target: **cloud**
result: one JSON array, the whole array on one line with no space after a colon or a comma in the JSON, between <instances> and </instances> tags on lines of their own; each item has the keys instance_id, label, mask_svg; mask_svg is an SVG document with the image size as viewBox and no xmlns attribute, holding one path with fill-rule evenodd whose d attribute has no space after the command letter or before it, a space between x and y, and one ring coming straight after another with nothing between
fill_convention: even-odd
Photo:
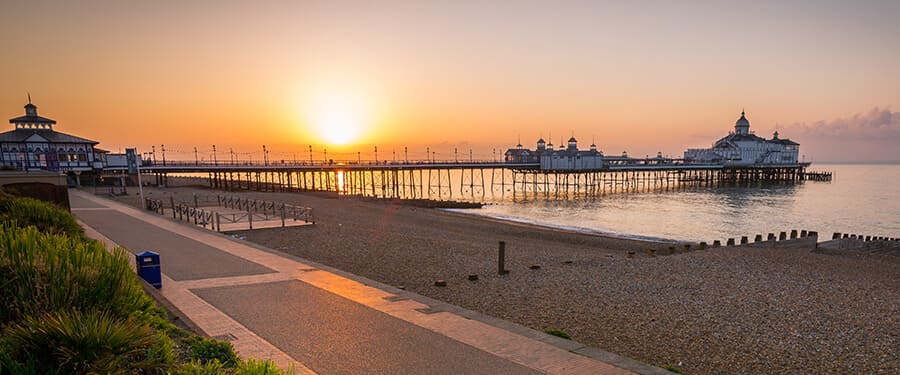
<instances>
[{"instance_id":1,"label":"cloud","mask_svg":"<svg viewBox=\"0 0 900 375\"><path fill-rule=\"evenodd\" d=\"M801 153L813 157L817 160L859 162L900 162L900 147L896 147L900 141L900 112L893 112L888 108L876 107L867 112L830 120L822 120L810 123L798 122L782 127L781 133L801 143Z\"/></svg>"},{"instance_id":2,"label":"cloud","mask_svg":"<svg viewBox=\"0 0 900 375\"><path fill-rule=\"evenodd\" d=\"M811 123L801 122L794 123L785 127L783 133L792 135L814 138L830 138L839 137L844 139L867 140L881 140L890 139L900 141L900 112L893 112L888 108L883 109L876 107L865 113L859 113L849 117L830 120L822 120Z\"/></svg>"}]
</instances>

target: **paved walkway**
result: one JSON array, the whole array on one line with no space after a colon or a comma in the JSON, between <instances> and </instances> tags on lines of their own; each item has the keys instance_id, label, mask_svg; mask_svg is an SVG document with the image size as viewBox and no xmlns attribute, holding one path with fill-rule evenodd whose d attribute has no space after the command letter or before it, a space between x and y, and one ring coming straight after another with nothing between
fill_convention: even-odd
<instances>
[{"instance_id":1,"label":"paved walkway","mask_svg":"<svg viewBox=\"0 0 900 375\"><path fill-rule=\"evenodd\" d=\"M103 241L109 246L122 245L134 254L148 249L160 254L163 273L161 294L180 314L208 336L230 340L242 356L273 360L283 368L293 367L297 374L354 374L358 373L451 374L489 373L504 374L552 373L557 374L594 374L665 373L663 370L432 300L251 244L79 191L70 189L71 209L90 235Z\"/></svg>"}]
</instances>

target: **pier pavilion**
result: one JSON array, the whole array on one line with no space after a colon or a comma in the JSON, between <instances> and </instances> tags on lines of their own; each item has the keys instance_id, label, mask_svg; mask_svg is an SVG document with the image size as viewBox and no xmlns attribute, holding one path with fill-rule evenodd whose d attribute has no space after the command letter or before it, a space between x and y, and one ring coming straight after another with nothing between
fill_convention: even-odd
<instances>
[{"instance_id":1,"label":"pier pavilion","mask_svg":"<svg viewBox=\"0 0 900 375\"><path fill-rule=\"evenodd\" d=\"M32 103L29 95L28 103L24 106L26 115L10 119L8 123L13 124L14 129L0 134L0 166L6 169L26 171L40 171L62 172L75 175L104 168L101 155L106 151L94 148L99 142L56 131L53 128L57 121L38 115L37 106Z\"/></svg>"},{"instance_id":2,"label":"pier pavilion","mask_svg":"<svg viewBox=\"0 0 900 375\"><path fill-rule=\"evenodd\" d=\"M686 162L709 163L740 166L761 165L787 165L798 164L799 144L789 139L780 139L777 130L771 139L765 139L754 134L750 129L750 123L742 110L740 118L736 121L733 132L715 142L712 147L703 149L689 149L683 153Z\"/></svg>"}]
</instances>

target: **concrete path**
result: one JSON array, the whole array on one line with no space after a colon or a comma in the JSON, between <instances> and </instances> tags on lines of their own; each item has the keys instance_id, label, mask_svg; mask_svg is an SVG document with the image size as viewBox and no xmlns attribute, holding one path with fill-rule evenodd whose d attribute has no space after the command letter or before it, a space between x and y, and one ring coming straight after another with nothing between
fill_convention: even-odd
<instances>
[{"instance_id":1,"label":"concrete path","mask_svg":"<svg viewBox=\"0 0 900 375\"><path fill-rule=\"evenodd\" d=\"M160 254L163 273L161 295L179 314L207 335L231 341L241 356L272 360L284 368L293 367L297 374L355 374L359 373L450 374L525 374L530 373L587 374L667 373L660 369L435 301L291 256L176 221L80 191L70 189L72 211L85 228L88 235L105 242L109 246L122 245L134 254L148 249Z\"/></svg>"}]
</instances>

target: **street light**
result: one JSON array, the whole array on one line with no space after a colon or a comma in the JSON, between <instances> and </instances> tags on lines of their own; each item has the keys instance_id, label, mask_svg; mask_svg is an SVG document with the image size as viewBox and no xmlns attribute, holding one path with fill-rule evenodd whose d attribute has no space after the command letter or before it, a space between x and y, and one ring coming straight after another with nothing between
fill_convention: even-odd
<instances>
[{"instance_id":1,"label":"street light","mask_svg":"<svg viewBox=\"0 0 900 375\"><path fill-rule=\"evenodd\" d=\"M262 147L263 148L264 158L264 165L267 166L268 164L267 153L268 153L264 144Z\"/></svg>"},{"instance_id":2,"label":"street light","mask_svg":"<svg viewBox=\"0 0 900 375\"><path fill-rule=\"evenodd\" d=\"M213 156L214 165L217 165L216 147L216 146L212 144Z\"/></svg>"}]
</instances>

